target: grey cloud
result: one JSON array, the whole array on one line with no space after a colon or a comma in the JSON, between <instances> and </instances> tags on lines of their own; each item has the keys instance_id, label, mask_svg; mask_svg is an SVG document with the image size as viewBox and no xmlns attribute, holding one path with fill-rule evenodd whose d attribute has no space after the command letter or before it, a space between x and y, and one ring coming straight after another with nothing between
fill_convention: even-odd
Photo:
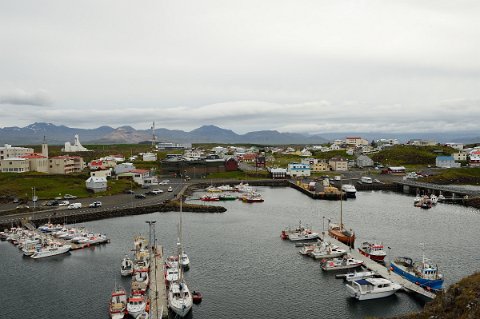
<instances>
[{"instance_id":1,"label":"grey cloud","mask_svg":"<svg viewBox=\"0 0 480 319\"><path fill-rule=\"evenodd\" d=\"M24 105L39 106L47 106L51 104L52 100L49 94L44 90L39 90L35 92L27 92L23 90L17 89L19 90L14 90L0 95L0 104Z\"/></svg>"}]
</instances>

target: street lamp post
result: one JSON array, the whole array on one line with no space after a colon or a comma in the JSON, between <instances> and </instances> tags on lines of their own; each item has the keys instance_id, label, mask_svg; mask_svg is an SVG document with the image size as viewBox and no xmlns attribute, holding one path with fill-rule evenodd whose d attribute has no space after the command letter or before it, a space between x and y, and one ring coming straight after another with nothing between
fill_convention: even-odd
<instances>
[{"instance_id":1,"label":"street lamp post","mask_svg":"<svg viewBox=\"0 0 480 319\"><path fill-rule=\"evenodd\" d=\"M32 197L33 207L34 211L36 207L36 200L35 191L35 187L32 187Z\"/></svg>"}]
</instances>

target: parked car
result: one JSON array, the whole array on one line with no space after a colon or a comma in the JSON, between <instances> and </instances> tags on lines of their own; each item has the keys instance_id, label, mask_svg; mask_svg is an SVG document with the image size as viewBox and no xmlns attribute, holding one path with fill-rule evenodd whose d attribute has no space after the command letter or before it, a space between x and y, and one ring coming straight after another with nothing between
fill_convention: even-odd
<instances>
[{"instance_id":1,"label":"parked car","mask_svg":"<svg viewBox=\"0 0 480 319\"><path fill-rule=\"evenodd\" d=\"M59 205L59 202L56 200L50 200L46 202L45 205L48 206L55 206Z\"/></svg>"},{"instance_id":2,"label":"parked car","mask_svg":"<svg viewBox=\"0 0 480 319\"><path fill-rule=\"evenodd\" d=\"M171 181L167 180L164 180L160 182L159 185L166 185Z\"/></svg>"},{"instance_id":3,"label":"parked car","mask_svg":"<svg viewBox=\"0 0 480 319\"><path fill-rule=\"evenodd\" d=\"M159 194L163 193L163 190L159 189L155 189L151 191L151 192L155 194Z\"/></svg>"},{"instance_id":4,"label":"parked car","mask_svg":"<svg viewBox=\"0 0 480 319\"><path fill-rule=\"evenodd\" d=\"M103 206L101 205L103 204L99 201L96 201L90 204L89 205L90 208L95 208Z\"/></svg>"},{"instance_id":5,"label":"parked car","mask_svg":"<svg viewBox=\"0 0 480 319\"><path fill-rule=\"evenodd\" d=\"M65 200L60 202L59 201L58 206L68 206L70 204L68 200Z\"/></svg>"},{"instance_id":6,"label":"parked car","mask_svg":"<svg viewBox=\"0 0 480 319\"><path fill-rule=\"evenodd\" d=\"M30 207L28 205L24 204L19 204L21 205L16 206L16 209L29 209Z\"/></svg>"},{"instance_id":7,"label":"parked car","mask_svg":"<svg viewBox=\"0 0 480 319\"><path fill-rule=\"evenodd\" d=\"M13 201L13 203L19 203L19 199L18 198L14 198Z\"/></svg>"},{"instance_id":8,"label":"parked car","mask_svg":"<svg viewBox=\"0 0 480 319\"><path fill-rule=\"evenodd\" d=\"M135 194L135 192L133 190L129 189L130 190L125 190L125 193L128 194Z\"/></svg>"},{"instance_id":9,"label":"parked car","mask_svg":"<svg viewBox=\"0 0 480 319\"><path fill-rule=\"evenodd\" d=\"M173 192L173 188L171 187L169 187L167 191L169 192Z\"/></svg>"},{"instance_id":10,"label":"parked car","mask_svg":"<svg viewBox=\"0 0 480 319\"><path fill-rule=\"evenodd\" d=\"M146 197L146 195L144 194L137 194L136 193L135 198L141 199L145 199Z\"/></svg>"},{"instance_id":11,"label":"parked car","mask_svg":"<svg viewBox=\"0 0 480 319\"><path fill-rule=\"evenodd\" d=\"M78 197L70 194L65 194L63 198L66 199L75 199Z\"/></svg>"},{"instance_id":12,"label":"parked car","mask_svg":"<svg viewBox=\"0 0 480 319\"><path fill-rule=\"evenodd\" d=\"M73 203L68 205L67 209L77 209L82 208L82 204L77 202L78 203Z\"/></svg>"}]
</instances>

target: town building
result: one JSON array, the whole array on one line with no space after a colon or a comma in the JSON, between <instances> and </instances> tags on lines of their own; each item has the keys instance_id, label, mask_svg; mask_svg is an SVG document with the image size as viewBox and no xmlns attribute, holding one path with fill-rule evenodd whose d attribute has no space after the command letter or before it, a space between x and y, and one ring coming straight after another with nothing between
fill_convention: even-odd
<instances>
[{"instance_id":1,"label":"town building","mask_svg":"<svg viewBox=\"0 0 480 319\"><path fill-rule=\"evenodd\" d=\"M460 163L456 163L453 156L437 156L436 159L436 164L434 164L438 167L445 168L461 167Z\"/></svg>"},{"instance_id":2,"label":"town building","mask_svg":"<svg viewBox=\"0 0 480 319\"><path fill-rule=\"evenodd\" d=\"M298 163L289 163L287 167L287 175L291 176L292 177L307 177L311 175L311 172L310 165L306 164Z\"/></svg>"},{"instance_id":3,"label":"town building","mask_svg":"<svg viewBox=\"0 0 480 319\"><path fill-rule=\"evenodd\" d=\"M86 188L91 191L95 192L103 192L107 190L107 181L106 177L98 177L90 176L86 181Z\"/></svg>"},{"instance_id":4,"label":"town building","mask_svg":"<svg viewBox=\"0 0 480 319\"><path fill-rule=\"evenodd\" d=\"M346 137L345 143L348 145L353 145L356 147L367 145L370 143L366 140L360 137Z\"/></svg>"},{"instance_id":5,"label":"town building","mask_svg":"<svg viewBox=\"0 0 480 319\"><path fill-rule=\"evenodd\" d=\"M466 151L462 150L456 153L453 153L452 155L455 161L467 161L469 153Z\"/></svg>"},{"instance_id":6,"label":"town building","mask_svg":"<svg viewBox=\"0 0 480 319\"><path fill-rule=\"evenodd\" d=\"M33 148L17 147L12 146L8 144L6 144L2 147L0 147L0 160L11 158L19 158L24 155L33 154L34 152Z\"/></svg>"},{"instance_id":7,"label":"town building","mask_svg":"<svg viewBox=\"0 0 480 319\"><path fill-rule=\"evenodd\" d=\"M133 163L126 162L124 163L118 164L118 165L114 167L114 173L117 175L134 170L135 170L135 167Z\"/></svg>"},{"instance_id":8,"label":"town building","mask_svg":"<svg viewBox=\"0 0 480 319\"><path fill-rule=\"evenodd\" d=\"M348 169L348 162L345 158L339 157L332 157L329 161L328 163L332 170L335 171L347 171Z\"/></svg>"},{"instance_id":9,"label":"town building","mask_svg":"<svg viewBox=\"0 0 480 319\"><path fill-rule=\"evenodd\" d=\"M30 171L30 165L28 159L27 159L20 157L8 157L10 158L0 160L0 171L3 173L22 173Z\"/></svg>"},{"instance_id":10,"label":"town building","mask_svg":"<svg viewBox=\"0 0 480 319\"><path fill-rule=\"evenodd\" d=\"M105 170L101 170L91 171L90 174L91 177L101 177L110 178L112 174L112 170L111 169L107 169Z\"/></svg>"},{"instance_id":11,"label":"town building","mask_svg":"<svg viewBox=\"0 0 480 319\"><path fill-rule=\"evenodd\" d=\"M374 161L369 157L365 155L361 155L357 157L356 162L356 166L361 168L366 167L373 167L374 165Z\"/></svg>"},{"instance_id":12,"label":"town building","mask_svg":"<svg viewBox=\"0 0 480 319\"><path fill-rule=\"evenodd\" d=\"M82 158L78 156L73 156L63 155L65 156L60 156L49 158L49 167L48 172L51 174L70 174L80 172L84 169L84 163Z\"/></svg>"},{"instance_id":13,"label":"town building","mask_svg":"<svg viewBox=\"0 0 480 319\"><path fill-rule=\"evenodd\" d=\"M458 150L463 150L464 146L464 144L460 143L447 143L444 145Z\"/></svg>"},{"instance_id":14,"label":"town building","mask_svg":"<svg viewBox=\"0 0 480 319\"><path fill-rule=\"evenodd\" d=\"M156 146L157 149L162 150L188 149L190 149L192 148L192 144L190 143L185 143L181 144L170 142L159 142Z\"/></svg>"},{"instance_id":15,"label":"town building","mask_svg":"<svg viewBox=\"0 0 480 319\"><path fill-rule=\"evenodd\" d=\"M32 154L21 156L21 157L27 160L29 164L29 171L32 171L44 173L48 173L49 171L49 162L48 158L40 154L34 153Z\"/></svg>"},{"instance_id":16,"label":"town building","mask_svg":"<svg viewBox=\"0 0 480 319\"><path fill-rule=\"evenodd\" d=\"M142 160L145 162L149 162L156 161L157 159L157 155L158 154L149 152L147 153L143 153L142 156Z\"/></svg>"},{"instance_id":17,"label":"town building","mask_svg":"<svg viewBox=\"0 0 480 319\"><path fill-rule=\"evenodd\" d=\"M269 171L273 179L285 179L287 176L287 169L281 168L271 168Z\"/></svg>"},{"instance_id":18,"label":"town building","mask_svg":"<svg viewBox=\"0 0 480 319\"><path fill-rule=\"evenodd\" d=\"M146 179L150 178L150 172L149 170L139 169L135 169L130 171L122 173L117 175L119 179L120 178L130 178L136 183L140 185L144 185Z\"/></svg>"},{"instance_id":19,"label":"town building","mask_svg":"<svg viewBox=\"0 0 480 319\"><path fill-rule=\"evenodd\" d=\"M230 157L225 159L225 164L224 162L225 170L228 171L234 171L238 170L239 165L237 160L234 157Z\"/></svg>"},{"instance_id":20,"label":"town building","mask_svg":"<svg viewBox=\"0 0 480 319\"><path fill-rule=\"evenodd\" d=\"M469 155L469 166L474 167L480 167L480 149L475 149L471 151Z\"/></svg>"},{"instance_id":21,"label":"town building","mask_svg":"<svg viewBox=\"0 0 480 319\"><path fill-rule=\"evenodd\" d=\"M397 175L404 175L406 172L406 168L403 166L390 166L387 168L387 172L388 174Z\"/></svg>"}]
</instances>

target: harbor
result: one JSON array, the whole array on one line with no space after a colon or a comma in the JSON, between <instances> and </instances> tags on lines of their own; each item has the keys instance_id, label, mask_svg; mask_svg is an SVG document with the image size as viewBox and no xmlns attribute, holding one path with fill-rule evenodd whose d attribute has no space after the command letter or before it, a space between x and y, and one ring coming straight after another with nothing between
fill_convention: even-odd
<instances>
[{"instance_id":1,"label":"harbor","mask_svg":"<svg viewBox=\"0 0 480 319\"><path fill-rule=\"evenodd\" d=\"M194 318L269 318L275 316L290 318L334 318L340 315L344 318L356 318L368 316L387 317L420 310L424 303L414 294L398 293L377 303L359 302L346 296L344 284L333 273L322 271L319 262L309 258L300 258L297 246L279 239L279 230L286 225L296 225L299 219L321 232L323 218L337 219L340 201L319 201L311 199L291 188L256 187L265 199L264 204L248 205L235 201L221 203L228 209L225 214L206 214L184 213L184 243L193 265L185 276L191 290L199 288L204 296L203 304L193 306L192 313ZM27 317L50 318L54 309L57 317L82 318L108 318L107 301L115 282L127 288L131 279L119 276L119 265L127 249L131 249L134 236L147 231L145 220L156 220L157 243L161 243L165 252L172 252L177 234L178 212L164 212L114 218L84 223L85 227L95 232L105 232L111 240L110 244L78 250L68 255L49 258L39 261L23 258L13 246L4 242L0 242L0 257L5 267L0 277L4 284L0 289L3 300L5 319L20 315ZM479 215L477 210L461 206L440 204L429 210L421 210L412 206L413 197L392 192L359 192L356 199L343 201L345 223L356 231L358 244L365 240L377 240L390 247L386 258L408 255L418 258L422 257L420 243L425 243L425 254L436 261L445 277L445 287L476 271L480 261L471 238L475 238ZM52 299L70 301L70 307L54 307L47 304ZM43 293L21 296L16 292L28 288ZM14 284L24 288L7 292L7 287ZM24 298L25 307L19 307L19 298ZM268 287L269 296L260 294ZM24 280L18 282L18 275Z\"/></svg>"}]
</instances>

